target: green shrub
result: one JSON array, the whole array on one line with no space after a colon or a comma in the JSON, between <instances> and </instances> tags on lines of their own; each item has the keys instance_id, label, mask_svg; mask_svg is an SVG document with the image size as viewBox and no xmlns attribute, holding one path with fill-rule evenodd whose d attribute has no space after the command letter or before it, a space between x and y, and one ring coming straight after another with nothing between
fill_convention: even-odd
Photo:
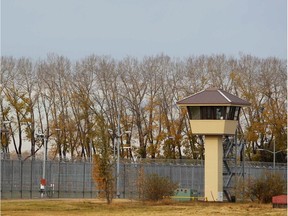
<instances>
[{"instance_id":1,"label":"green shrub","mask_svg":"<svg viewBox=\"0 0 288 216\"><path fill-rule=\"evenodd\" d=\"M253 179L248 185L247 192L251 199L253 200L254 197L256 197L260 203L268 203L272 202L272 197L274 196L284 194L286 185L285 181L281 175L277 174L273 174L266 172L268 173L263 173L261 177L257 179Z\"/></svg>"},{"instance_id":2,"label":"green shrub","mask_svg":"<svg viewBox=\"0 0 288 216\"><path fill-rule=\"evenodd\" d=\"M155 174L151 174L147 176L146 176L144 180L143 189L143 193L145 201L146 200L156 201L161 200L166 196L173 196L174 194L174 192L178 186L178 184L174 183L167 178L159 176L160 175Z\"/></svg>"}]
</instances>

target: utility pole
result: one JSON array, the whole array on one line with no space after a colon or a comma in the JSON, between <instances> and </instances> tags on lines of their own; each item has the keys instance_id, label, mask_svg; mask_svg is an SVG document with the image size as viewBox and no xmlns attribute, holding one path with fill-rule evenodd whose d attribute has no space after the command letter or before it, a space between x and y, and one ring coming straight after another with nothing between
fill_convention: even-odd
<instances>
[{"instance_id":1,"label":"utility pole","mask_svg":"<svg viewBox=\"0 0 288 216\"><path fill-rule=\"evenodd\" d=\"M117 162L116 179L116 192L117 190L116 194L117 198L120 198L120 193L119 189L120 185L119 177L120 171L120 113L118 113L118 123L117 140Z\"/></svg>"},{"instance_id":2,"label":"utility pole","mask_svg":"<svg viewBox=\"0 0 288 216\"><path fill-rule=\"evenodd\" d=\"M46 159L47 143L46 138L44 134L37 134L36 136L44 142L44 148L43 163L42 174L42 178L40 182L40 194L41 198L44 198L45 189L46 185L46 174L45 176L46 172L46 163L47 157Z\"/></svg>"}]
</instances>

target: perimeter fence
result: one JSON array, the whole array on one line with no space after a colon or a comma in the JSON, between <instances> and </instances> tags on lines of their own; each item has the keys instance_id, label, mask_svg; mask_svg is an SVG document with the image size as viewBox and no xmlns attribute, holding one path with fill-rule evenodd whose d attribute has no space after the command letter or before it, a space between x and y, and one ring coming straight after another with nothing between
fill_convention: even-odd
<instances>
[{"instance_id":1,"label":"perimeter fence","mask_svg":"<svg viewBox=\"0 0 288 216\"><path fill-rule=\"evenodd\" d=\"M120 161L119 190L121 198L136 198L140 196L139 193L141 180L145 175L155 173L161 176L166 177L179 184L179 188L188 188L198 191L200 196L204 194L204 162L197 160L158 160L160 159L150 160L147 159L135 162L123 160ZM93 179L93 164L89 162L84 162L80 161L70 162L46 161L45 166L46 191L48 197L59 198L93 198L97 197L97 188ZM1 160L1 199L31 199L40 198L40 182L43 172L43 161L37 160L28 160L24 161L18 160ZM265 172L275 172L281 174L287 182L287 164L277 164L274 170L272 163L258 163L246 162L244 167L242 163L234 167L237 170L244 170L241 175L244 173L244 178L258 178Z\"/></svg>"}]
</instances>

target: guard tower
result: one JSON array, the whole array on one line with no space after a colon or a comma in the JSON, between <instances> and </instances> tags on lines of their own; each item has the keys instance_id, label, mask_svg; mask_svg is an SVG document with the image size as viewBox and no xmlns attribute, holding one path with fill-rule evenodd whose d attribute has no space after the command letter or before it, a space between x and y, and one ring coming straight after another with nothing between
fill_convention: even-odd
<instances>
[{"instance_id":1,"label":"guard tower","mask_svg":"<svg viewBox=\"0 0 288 216\"><path fill-rule=\"evenodd\" d=\"M193 95L187 97L177 102L179 106L187 107L190 121L190 126L193 134L198 135L205 135L205 196L208 201L223 201L223 144L222 146L223 135L234 135L238 124L241 107L250 105L250 103L235 96L223 90L215 88L209 88Z\"/></svg>"}]
</instances>

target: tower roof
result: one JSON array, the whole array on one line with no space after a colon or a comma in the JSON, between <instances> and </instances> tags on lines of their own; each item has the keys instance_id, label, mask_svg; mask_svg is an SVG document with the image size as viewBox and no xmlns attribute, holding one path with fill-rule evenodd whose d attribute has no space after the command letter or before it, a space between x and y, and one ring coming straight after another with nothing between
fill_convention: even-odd
<instances>
[{"instance_id":1,"label":"tower roof","mask_svg":"<svg viewBox=\"0 0 288 216\"><path fill-rule=\"evenodd\" d=\"M208 89L207 89L187 97L177 102L178 106L188 106L186 105L195 106L200 105L204 106L211 105L231 105L246 106L250 106L250 103L240 98L225 91L221 89L214 88L210 88Z\"/></svg>"}]
</instances>

